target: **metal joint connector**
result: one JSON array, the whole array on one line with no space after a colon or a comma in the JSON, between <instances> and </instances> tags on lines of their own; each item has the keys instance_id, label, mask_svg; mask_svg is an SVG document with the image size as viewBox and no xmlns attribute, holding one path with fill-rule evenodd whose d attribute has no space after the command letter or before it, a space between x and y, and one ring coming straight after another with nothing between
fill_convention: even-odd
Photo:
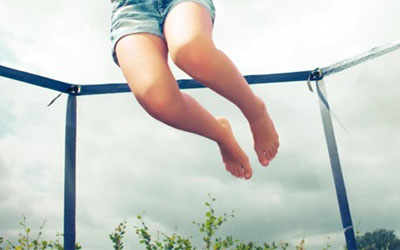
<instances>
[{"instance_id":1,"label":"metal joint connector","mask_svg":"<svg viewBox=\"0 0 400 250\"><path fill-rule=\"evenodd\" d=\"M72 85L68 90L69 93L72 94L76 95L80 93L81 91L81 86L79 85Z\"/></svg>"},{"instance_id":2,"label":"metal joint connector","mask_svg":"<svg viewBox=\"0 0 400 250\"><path fill-rule=\"evenodd\" d=\"M307 85L310 91L313 92L312 86L311 85L311 81L317 81L323 79L323 74L321 69L319 68L314 69L316 70L311 71L307 81Z\"/></svg>"}]
</instances>

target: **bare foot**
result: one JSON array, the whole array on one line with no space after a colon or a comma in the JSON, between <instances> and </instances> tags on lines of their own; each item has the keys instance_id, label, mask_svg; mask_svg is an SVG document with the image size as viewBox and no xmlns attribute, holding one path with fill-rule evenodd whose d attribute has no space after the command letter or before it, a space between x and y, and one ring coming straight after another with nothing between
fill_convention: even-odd
<instances>
[{"instance_id":1,"label":"bare foot","mask_svg":"<svg viewBox=\"0 0 400 250\"><path fill-rule=\"evenodd\" d=\"M226 131L226 135L224 137L223 141L219 142L218 143L226 170L236 177L241 178L250 179L252 175L252 169L251 169L248 157L245 153L241 148L235 139L230 125L228 120L221 117L216 119L222 124Z\"/></svg>"},{"instance_id":2,"label":"bare foot","mask_svg":"<svg viewBox=\"0 0 400 250\"><path fill-rule=\"evenodd\" d=\"M260 103L260 107L259 114L253 120L249 121L254 141L254 148L257 154L260 163L264 166L268 166L269 162L275 157L278 151L279 143L279 138L278 134L275 129L273 122L270 117L268 113L264 103L261 99L257 97L257 99Z\"/></svg>"}]
</instances>

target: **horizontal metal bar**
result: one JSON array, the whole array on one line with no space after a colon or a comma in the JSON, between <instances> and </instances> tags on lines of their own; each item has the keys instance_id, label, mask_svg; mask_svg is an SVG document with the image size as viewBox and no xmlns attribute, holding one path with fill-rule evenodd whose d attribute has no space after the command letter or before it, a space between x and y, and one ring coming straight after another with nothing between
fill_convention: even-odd
<instances>
[{"instance_id":1,"label":"horizontal metal bar","mask_svg":"<svg viewBox=\"0 0 400 250\"><path fill-rule=\"evenodd\" d=\"M87 95L106 94L127 93L131 91L126 83L109 83L107 84L93 84L81 85L80 88L80 92L76 95Z\"/></svg>"},{"instance_id":2,"label":"horizontal metal bar","mask_svg":"<svg viewBox=\"0 0 400 250\"><path fill-rule=\"evenodd\" d=\"M27 83L46 88L54 90L59 92L68 93L72 86L72 84L52 79L38 75L18 70L0 65L0 76L2 76Z\"/></svg>"},{"instance_id":3,"label":"horizontal metal bar","mask_svg":"<svg viewBox=\"0 0 400 250\"><path fill-rule=\"evenodd\" d=\"M325 76L342 71L357 65L364 62L386 54L396 50L400 49L400 39L397 40L390 43L384 44L380 46L372 48L356 56L342 60L336 63L326 67L322 68L323 75Z\"/></svg>"},{"instance_id":4,"label":"horizontal metal bar","mask_svg":"<svg viewBox=\"0 0 400 250\"><path fill-rule=\"evenodd\" d=\"M259 84L274 83L285 82L304 81L308 80L312 71L301 71L299 72L281 73L258 75L248 75L244 76L249 84ZM111 83L107 84L80 85L80 92L76 95L93 95L100 94L119 93L123 93L130 92L128 85L124 83ZM195 80L191 79L182 79L177 81L180 89L187 89L204 88L205 86Z\"/></svg>"},{"instance_id":5,"label":"horizontal metal bar","mask_svg":"<svg viewBox=\"0 0 400 250\"><path fill-rule=\"evenodd\" d=\"M400 48L400 40L396 40L396 41L377 47L371 49L363 54L347 59L326 67L322 68L322 75L319 79L310 73L314 71L306 71L283 73L256 75L250 75L244 76L249 84L259 84L300 81L315 80L319 80L330 74L341 71L365 61L390 52ZM126 93L131 91L126 83L119 83L84 85L75 85L26 72L21 71L0 65L0 76L2 76L32 84L65 93L76 95L90 95L116 93ZM201 88L205 87L200 83L192 79L183 79L181 80L177 80L180 89ZM80 87L78 92L73 89L77 86Z\"/></svg>"}]
</instances>

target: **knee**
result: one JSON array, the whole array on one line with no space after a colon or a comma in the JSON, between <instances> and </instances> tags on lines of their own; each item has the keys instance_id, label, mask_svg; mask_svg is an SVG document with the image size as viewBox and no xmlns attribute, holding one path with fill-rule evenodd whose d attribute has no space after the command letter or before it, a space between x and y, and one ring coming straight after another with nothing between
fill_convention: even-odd
<instances>
[{"instance_id":1,"label":"knee","mask_svg":"<svg viewBox=\"0 0 400 250\"><path fill-rule=\"evenodd\" d=\"M200 39L180 43L170 48L170 54L173 61L177 66L190 75L195 78L200 80L210 75L215 67L213 65L213 59L217 50L212 42L208 41L203 41Z\"/></svg>"},{"instance_id":2,"label":"knee","mask_svg":"<svg viewBox=\"0 0 400 250\"><path fill-rule=\"evenodd\" d=\"M140 104L150 115L159 120L166 120L173 119L174 113L174 99L172 95L169 91L164 91L162 87L158 84L153 82L151 83L138 82L136 85L147 86L145 87L134 87L133 92L136 98Z\"/></svg>"}]
</instances>

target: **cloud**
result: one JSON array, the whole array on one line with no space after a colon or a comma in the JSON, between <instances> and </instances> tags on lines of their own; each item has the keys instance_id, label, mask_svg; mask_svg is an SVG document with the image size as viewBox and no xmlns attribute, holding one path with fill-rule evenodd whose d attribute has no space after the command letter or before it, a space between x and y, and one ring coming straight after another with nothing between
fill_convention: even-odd
<instances>
[{"instance_id":1,"label":"cloud","mask_svg":"<svg viewBox=\"0 0 400 250\"><path fill-rule=\"evenodd\" d=\"M217 147L213 142L163 125L147 115L130 94L78 97L77 233L79 242L87 249L105 249L111 246L107 236L122 219L127 217L130 228L128 249L138 249L132 229L136 215L146 211L145 220L153 228L168 232L178 231L189 236L197 233L192 220L201 221L206 208L202 205L210 191L216 199L216 212L228 212L234 209L237 216L222 229L222 235L231 234L243 240L268 241L287 240L297 244L304 235L308 249L322 249L329 234L332 248L341 248L344 242L331 171L316 97L302 82L252 86L255 93L265 99L279 131L282 145L277 159L267 169L260 167L253 151L250 131L244 118L234 106L209 90L185 90L214 114L227 116L241 145L249 155L255 172L251 182L235 181L223 168ZM217 14L214 36L217 45L230 56L244 75L309 69L325 66L379 44L396 38L399 23L398 2L348 1L323 2L319 1L292 2L254 1L244 7L239 1L216 0ZM334 119L336 135L354 223L361 221L361 232L381 227L400 231L399 222L395 217L400 200L396 192L400 186L392 179L399 175L397 155L400 141L397 131L400 121L398 117L400 103L397 88L399 51L327 78L326 82L331 106L350 133L345 133ZM47 218L46 235L50 238L62 230L64 135L66 95L61 96L49 109L45 106L58 93L2 78L0 96L0 170L2 174L0 185L0 225L7 238L15 238L21 214L25 214L34 228ZM111 59L108 36L109 3L95 0L61 3L28 0L21 2L1 2L0 7L5 10L0 20L0 63L69 82L86 84L125 81ZM185 74L172 66L176 78L187 78Z\"/></svg>"}]
</instances>

